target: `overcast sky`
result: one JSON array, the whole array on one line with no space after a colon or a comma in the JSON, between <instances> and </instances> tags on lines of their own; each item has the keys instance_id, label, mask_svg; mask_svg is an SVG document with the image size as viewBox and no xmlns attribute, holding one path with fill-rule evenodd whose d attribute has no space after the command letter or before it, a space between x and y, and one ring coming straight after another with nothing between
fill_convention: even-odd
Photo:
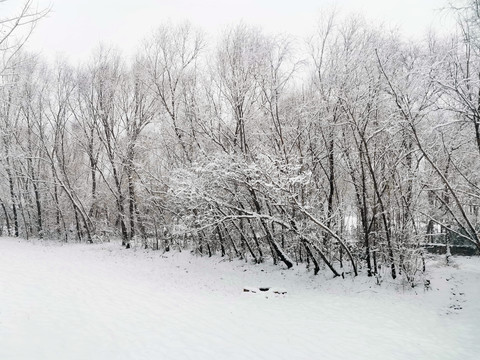
<instances>
[{"instance_id":1,"label":"overcast sky","mask_svg":"<svg viewBox=\"0 0 480 360\"><path fill-rule=\"evenodd\" d=\"M343 14L353 12L362 13L372 21L400 27L406 36L421 36L430 27L444 29L449 26L443 14L439 10L444 3L442 0L270 0L90 0L37 0L41 7L51 5L52 10L48 17L39 24L29 44L30 48L40 51L46 56L52 58L56 54L62 54L73 61L82 61L88 58L92 50L101 42L116 46L128 54L133 52L139 41L147 35L161 23L167 21L179 22L187 19L212 34L218 33L225 25L241 21L262 26L266 32L286 32L298 36L305 36L313 30L315 22L321 11L331 8L334 3ZM0 14L8 14L24 0L8 0L0 5Z\"/></svg>"}]
</instances>

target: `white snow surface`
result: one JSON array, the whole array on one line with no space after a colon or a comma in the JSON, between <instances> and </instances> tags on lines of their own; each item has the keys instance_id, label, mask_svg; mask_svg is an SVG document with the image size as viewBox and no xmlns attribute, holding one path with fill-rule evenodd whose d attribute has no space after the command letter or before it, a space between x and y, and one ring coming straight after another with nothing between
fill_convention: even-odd
<instances>
[{"instance_id":1,"label":"white snow surface","mask_svg":"<svg viewBox=\"0 0 480 360\"><path fill-rule=\"evenodd\" d=\"M443 266L441 258L431 259L427 276L431 282L431 289L427 290L422 286L411 289L386 279L380 287L365 276L331 279L329 272L315 276L301 265L289 270L269 264L253 265L237 260L232 261L219 257L207 258L194 256L185 251L165 253L138 249L123 249L117 242L91 245L0 238L0 360L83 359L369 359L480 359L480 258L454 258L454 266ZM266 292L244 292L243 288L280 288L288 292L283 295Z\"/></svg>"}]
</instances>

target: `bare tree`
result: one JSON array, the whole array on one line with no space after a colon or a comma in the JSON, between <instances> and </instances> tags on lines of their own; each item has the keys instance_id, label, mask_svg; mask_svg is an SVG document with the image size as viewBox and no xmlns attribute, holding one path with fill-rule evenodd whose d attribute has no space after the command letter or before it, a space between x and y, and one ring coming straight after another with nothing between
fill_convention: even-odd
<instances>
[{"instance_id":1,"label":"bare tree","mask_svg":"<svg viewBox=\"0 0 480 360\"><path fill-rule=\"evenodd\" d=\"M145 43L145 48L142 54L143 59L139 65L144 67L148 75L145 79L149 84L166 116L170 123L172 129L185 158L190 162L192 158L192 149L193 139L189 137L185 115L188 111L185 97L190 87L195 84L191 80L195 79L200 54L205 45L202 33L187 22L180 25L163 25Z\"/></svg>"},{"instance_id":2,"label":"bare tree","mask_svg":"<svg viewBox=\"0 0 480 360\"><path fill-rule=\"evenodd\" d=\"M15 56L23 47L34 30L39 20L48 15L50 8L38 9L35 4L35 0L27 0L20 6L15 14L0 18L0 55L1 59L0 70L0 75L4 75L13 72L15 68ZM6 0L0 1L0 9L2 5L1 2L6 2Z\"/></svg>"}]
</instances>

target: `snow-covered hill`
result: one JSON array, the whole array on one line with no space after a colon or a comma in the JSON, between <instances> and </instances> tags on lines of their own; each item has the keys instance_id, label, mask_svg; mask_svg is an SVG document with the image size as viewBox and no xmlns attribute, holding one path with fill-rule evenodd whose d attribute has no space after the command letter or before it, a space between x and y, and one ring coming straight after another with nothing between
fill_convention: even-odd
<instances>
[{"instance_id":1,"label":"snow-covered hill","mask_svg":"<svg viewBox=\"0 0 480 360\"><path fill-rule=\"evenodd\" d=\"M77 359L343 359L478 359L480 347L477 336L480 331L480 258L456 258L453 266L443 267L440 259L431 261L429 268L430 290L423 287L408 289L387 280L379 287L371 279L361 276L355 279L330 279L329 274L314 276L302 267L286 270L267 264L256 266L217 257L212 259L195 257L186 252L165 254L137 249L125 250L115 243L91 245L79 244L62 245L57 243L0 238L0 360ZM285 296L271 292L243 292L245 287L257 288L262 286L286 289Z\"/></svg>"}]
</instances>

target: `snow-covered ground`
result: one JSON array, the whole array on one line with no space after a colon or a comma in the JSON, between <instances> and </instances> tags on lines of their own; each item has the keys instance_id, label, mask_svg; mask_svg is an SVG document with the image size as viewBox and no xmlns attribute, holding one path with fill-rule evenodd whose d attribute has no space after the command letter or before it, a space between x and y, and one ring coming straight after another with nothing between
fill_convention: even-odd
<instances>
[{"instance_id":1,"label":"snow-covered ground","mask_svg":"<svg viewBox=\"0 0 480 360\"><path fill-rule=\"evenodd\" d=\"M91 245L77 244L62 245L57 243L0 238L0 359L62 359L347 359L480 359L480 258L456 258L454 266L447 267L433 262L429 268L431 291L421 287L411 290L385 281L380 288L367 278L329 279L329 274L314 276L302 267L287 271L269 264L254 266L217 257L212 259L195 257L186 252L165 254L137 249L124 250L116 243ZM285 289L288 294L280 295L272 292L250 293L242 291L246 287L268 286Z\"/></svg>"}]
</instances>

